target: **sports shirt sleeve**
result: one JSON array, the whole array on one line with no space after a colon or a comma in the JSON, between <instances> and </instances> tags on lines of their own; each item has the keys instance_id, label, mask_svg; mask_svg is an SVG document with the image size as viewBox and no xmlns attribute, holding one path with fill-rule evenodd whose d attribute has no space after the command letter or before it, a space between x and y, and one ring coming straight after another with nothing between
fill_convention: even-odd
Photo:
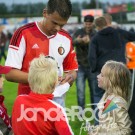
<instances>
[{"instance_id":1,"label":"sports shirt sleeve","mask_svg":"<svg viewBox=\"0 0 135 135\"><path fill-rule=\"evenodd\" d=\"M67 72L73 70L78 70L78 65L76 55L76 53L72 45L72 41L71 39L70 46L70 50L68 54L64 60L63 65L64 71Z\"/></svg>"},{"instance_id":2,"label":"sports shirt sleeve","mask_svg":"<svg viewBox=\"0 0 135 135\"><path fill-rule=\"evenodd\" d=\"M26 44L24 36L22 33L22 31L20 27L17 31L16 29L16 31L11 39L8 50L7 58L5 64L6 66L10 66L14 68L21 69L22 67L23 58L25 54Z\"/></svg>"}]
</instances>

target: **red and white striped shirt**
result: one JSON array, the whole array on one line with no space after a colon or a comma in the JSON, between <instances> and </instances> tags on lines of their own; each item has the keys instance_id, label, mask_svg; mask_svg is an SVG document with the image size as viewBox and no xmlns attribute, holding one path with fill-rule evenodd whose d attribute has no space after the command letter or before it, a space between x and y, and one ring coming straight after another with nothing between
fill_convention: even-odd
<instances>
[{"instance_id":1,"label":"red and white striped shirt","mask_svg":"<svg viewBox=\"0 0 135 135\"><path fill-rule=\"evenodd\" d=\"M5 63L6 66L10 66L17 69L20 69L21 71L28 72L29 66L29 64L33 58L38 57L39 57L40 54L49 55L55 58L55 59L58 63L58 65L60 68L60 73L67 72L71 70L76 70L78 69L78 65L76 59L76 54L72 45L72 39L69 34L65 31L63 30L59 31L56 35L53 35L49 37L42 32L39 28L36 22L32 22L34 23L30 23L19 28L14 34L10 42L7 58L7 59ZM19 90L18 94L29 94L30 90L29 86L25 84L19 84Z\"/></svg>"}]
</instances>

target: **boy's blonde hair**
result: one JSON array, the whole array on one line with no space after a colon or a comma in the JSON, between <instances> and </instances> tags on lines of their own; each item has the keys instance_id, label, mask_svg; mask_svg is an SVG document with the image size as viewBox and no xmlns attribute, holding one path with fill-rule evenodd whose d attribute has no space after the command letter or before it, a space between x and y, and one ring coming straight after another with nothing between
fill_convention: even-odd
<instances>
[{"instance_id":1,"label":"boy's blonde hair","mask_svg":"<svg viewBox=\"0 0 135 135\"><path fill-rule=\"evenodd\" d=\"M36 58L31 61L28 75L28 81L31 89L34 93L43 94L48 94L53 93L55 87L58 81L58 74L57 70L58 72L57 62L53 59L50 57L45 57L44 55L40 55L40 57L38 58Z\"/></svg>"},{"instance_id":2,"label":"boy's blonde hair","mask_svg":"<svg viewBox=\"0 0 135 135\"><path fill-rule=\"evenodd\" d=\"M107 93L109 94L114 93L112 94L118 95L122 97L126 100L128 100L130 85L131 77L130 72L126 66L126 65L120 62L112 61L107 61L104 66L105 70L106 82L109 82L107 86L108 87L107 89Z\"/></svg>"}]
</instances>

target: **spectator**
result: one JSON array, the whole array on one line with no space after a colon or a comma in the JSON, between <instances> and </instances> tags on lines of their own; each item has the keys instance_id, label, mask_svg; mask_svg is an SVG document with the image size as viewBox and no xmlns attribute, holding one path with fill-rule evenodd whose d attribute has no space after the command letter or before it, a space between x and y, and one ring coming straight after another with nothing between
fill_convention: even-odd
<instances>
[{"instance_id":1,"label":"spectator","mask_svg":"<svg viewBox=\"0 0 135 135\"><path fill-rule=\"evenodd\" d=\"M122 49L121 54L124 59L123 60L124 63L126 63L125 54L125 46L127 42L135 41L135 32L131 32L118 28L115 29L117 30L121 41L122 47ZM109 14L105 14L102 16L104 16L107 22L107 26L112 27L113 27L112 24L112 16Z\"/></svg>"},{"instance_id":2,"label":"spectator","mask_svg":"<svg viewBox=\"0 0 135 135\"><path fill-rule=\"evenodd\" d=\"M77 57L78 62L79 66L77 74L76 86L77 88L77 95L78 105L83 109L81 110L80 109L80 114L83 113L82 110L84 110L85 106L85 89L86 79L88 79L89 89L89 90L91 94L91 99L92 97L93 87L94 87L92 75L90 71L90 66L88 62L88 52L89 44L93 35L95 34L95 29L94 31L93 25L94 17L90 15L86 15L84 18L84 27L75 31L75 33L73 35L73 43L76 49Z\"/></svg>"}]
</instances>

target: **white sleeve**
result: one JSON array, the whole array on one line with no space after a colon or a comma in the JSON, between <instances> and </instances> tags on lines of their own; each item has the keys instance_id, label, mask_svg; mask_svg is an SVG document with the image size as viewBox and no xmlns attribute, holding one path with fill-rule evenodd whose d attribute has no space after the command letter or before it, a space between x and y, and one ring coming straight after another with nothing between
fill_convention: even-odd
<instances>
[{"instance_id":1,"label":"white sleeve","mask_svg":"<svg viewBox=\"0 0 135 135\"><path fill-rule=\"evenodd\" d=\"M22 64L23 60L26 50L26 45L24 37L22 36L19 47L18 46L10 45L9 46L7 57L5 64L5 66L10 66L14 68L21 69L22 68Z\"/></svg>"}]
</instances>

